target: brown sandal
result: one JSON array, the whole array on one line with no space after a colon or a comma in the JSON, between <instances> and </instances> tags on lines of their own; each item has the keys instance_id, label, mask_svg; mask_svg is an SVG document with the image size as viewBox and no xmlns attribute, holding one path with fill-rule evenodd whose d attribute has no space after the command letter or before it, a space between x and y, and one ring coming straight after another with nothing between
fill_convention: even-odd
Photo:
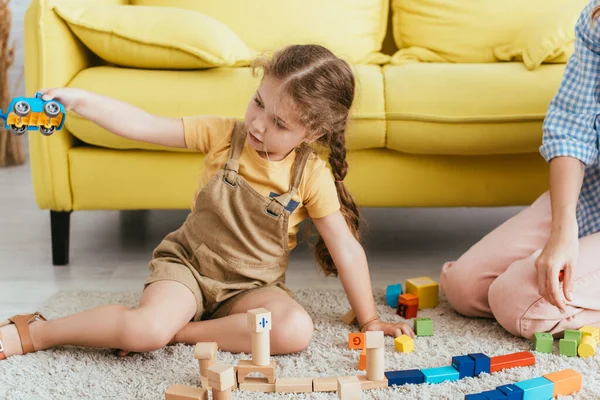
<instances>
[{"instance_id":1,"label":"brown sandal","mask_svg":"<svg viewBox=\"0 0 600 400\"><path fill-rule=\"evenodd\" d=\"M0 328L10 324L15 324L16 326L24 355L35 351L31 337L29 328L29 324L39 318L40 320L48 321L43 315L38 312L34 313L35 314L17 315L12 317L7 320L0 322ZM0 361L6 358L2 341L2 335L0 331Z\"/></svg>"}]
</instances>

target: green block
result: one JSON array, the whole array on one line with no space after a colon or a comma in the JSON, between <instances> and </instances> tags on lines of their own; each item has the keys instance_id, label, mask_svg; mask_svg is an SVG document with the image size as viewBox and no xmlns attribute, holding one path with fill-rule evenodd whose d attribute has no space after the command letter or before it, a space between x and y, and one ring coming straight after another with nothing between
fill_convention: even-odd
<instances>
[{"instance_id":1,"label":"green block","mask_svg":"<svg viewBox=\"0 0 600 400\"><path fill-rule=\"evenodd\" d=\"M570 356L568 357L573 357L577 356L577 346L578 348L577 341L574 339L564 339L564 338L559 340L559 351L561 355Z\"/></svg>"},{"instance_id":2,"label":"green block","mask_svg":"<svg viewBox=\"0 0 600 400\"><path fill-rule=\"evenodd\" d=\"M432 336L433 334L433 321L429 318L415 318L414 321L414 330L417 336Z\"/></svg>"},{"instance_id":3,"label":"green block","mask_svg":"<svg viewBox=\"0 0 600 400\"><path fill-rule=\"evenodd\" d=\"M544 332L536 332L533 339L533 350L543 353L553 353L553 337L550 333Z\"/></svg>"},{"instance_id":4,"label":"green block","mask_svg":"<svg viewBox=\"0 0 600 400\"><path fill-rule=\"evenodd\" d=\"M582 336L582 332L578 330L565 330L564 333L564 339L572 339L577 341L577 342L578 347L581 342Z\"/></svg>"}]
</instances>

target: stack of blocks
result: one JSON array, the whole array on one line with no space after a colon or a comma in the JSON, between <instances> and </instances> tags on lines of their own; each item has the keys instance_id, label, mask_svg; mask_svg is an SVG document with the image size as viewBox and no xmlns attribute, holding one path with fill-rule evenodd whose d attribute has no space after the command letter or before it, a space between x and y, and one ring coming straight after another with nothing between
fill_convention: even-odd
<instances>
[{"instance_id":1,"label":"stack of blocks","mask_svg":"<svg viewBox=\"0 0 600 400\"><path fill-rule=\"evenodd\" d=\"M433 308L437 306L439 301L439 285L429 277L419 277L406 280L406 293L403 294L401 284L389 285L386 290L386 303L391 307L397 309L397 314L406 319L416 318L418 309Z\"/></svg>"},{"instance_id":2,"label":"stack of blocks","mask_svg":"<svg viewBox=\"0 0 600 400\"><path fill-rule=\"evenodd\" d=\"M559 354L572 357L578 356L583 357L593 356L600 341L600 329L592 326L585 326L577 330L565 330L563 338L559 340ZM553 353L553 337L550 333L544 332L538 332L534 334L533 343L533 350L543 353Z\"/></svg>"}]
</instances>

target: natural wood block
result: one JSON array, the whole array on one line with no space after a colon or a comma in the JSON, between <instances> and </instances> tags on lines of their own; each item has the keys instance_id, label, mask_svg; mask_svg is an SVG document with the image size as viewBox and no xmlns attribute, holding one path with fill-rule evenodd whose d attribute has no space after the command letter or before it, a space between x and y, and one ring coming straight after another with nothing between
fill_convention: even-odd
<instances>
[{"instance_id":1,"label":"natural wood block","mask_svg":"<svg viewBox=\"0 0 600 400\"><path fill-rule=\"evenodd\" d=\"M263 332L272 330L271 312L263 308L259 308L247 311L248 321L248 327L251 332Z\"/></svg>"},{"instance_id":2,"label":"natural wood block","mask_svg":"<svg viewBox=\"0 0 600 400\"><path fill-rule=\"evenodd\" d=\"M235 377L234 368L232 365L224 364L217 364L208 368L208 372L207 376L209 381L209 386L219 391L223 391L231 388L235 386Z\"/></svg>"},{"instance_id":3,"label":"natural wood block","mask_svg":"<svg viewBox=\"0 0 600 400\"><path fill-rule=\"evenodd\" d=\"M356 333L349 333L348 336L348 349L355 350L360 350L365 348L365 333L360 332Z\"/></svg>"},{"instance_id":4,"label":"natural wood block","mask_svg":"<svg viewBox=\"0 0 600 400\"><path fill-rule=\"evenodd\" d=\"M362 376L358 376L359 381L361 385L361 389L363 390L367 390L379 388L387 388L388 386L388 379L386 379L384 374L384 379L383 380L375 381L368 380L366 375L360 375Z\"/></svg>"},{"instance_id":5,"label":"natural wood block","mask_svg":"<svg viewBox=\"0 0 600 400\"><path fill-rule=\"evenodd\" d=\"M338 377L319 377L317 378L313 378L313 392L328 392L337 391L337 385Z\"/></svg>"},{"instance_id":6,"label":"natural wood block","mask_svg":"<svg viewBox=\"0 0 600 400\"><path fill-rule=\"evenodd\" d=\"M216 357L217 349L218 351L218 346L216 342L198 342L195 347L194 357L199 360L208 360Z\"/></svg>"},{"instance_id":7,"label":"natural wood block","mask_svg":"<svg viewBox=\"0 0 600 400\"><path fill-rule=\"evenodd\" d=\"M365 342L366 346L367 349L382 348L384 348L384 335L383 331L368 331L365 336L366 336Z\"/></svg>"},{"instance_id":8,"label":"natural wood block","mask_svg":"<svg viewBox=\"0 0 600 400\"><path fill-rule=\"evenodd\" d=\"M261 332L252 332L252 362L254 365L261 366L268 365L270 361L270 331L265 331Z\"/></svg>"},{"instance_id":9,"label":"natural wood block","mask_svg":"<svg viewBox=\"0 0 600 400\"><path fill-rule=\"evenodd\" d=\"M337 386L338 396L340 400L360 400L362 392L361 391L361 385L358 377L354 376L352 377L339 377L337 381Z\"/></svg>"},{"instance_id":10,"label":"natural wood block","mask_svg":"<svg viewBox=\"0 0 600 400\"><path fill-rule=\"evenodd\" d=\"M202 375L200 376L201 386L203 388L210 389L209 381L207 376L202 376Z\"/></svg>"},{"instance_id":11,"label":"natural wood block","mask_svg":"<svg viewBox=\"0 0 600 400\"><path fill-rule=\"evenodd\" d=\"M203 388L198 388L180 384L171 384L167 389L165 393L165 400L208 400L208 391Z\"/></svg>"},{"instance_id":12,"label":"natural wood block","mask_svg":"<svg viewBox=\"0 0 600 400\"><path fill-rule=\"evenodd\" d=\"M267 366L257 366L253 364L251 360L240 360L237 367L238 381L241 390L241 385L245 380L247 375L254 372L262 373L267 379L269 383L274 384L276 377L276 363L273 359Z\"/></svg>"},{"instance_id":13,"label":"natural wood block","mask_svg":"<svg viewBox=\"0 0 600 400\"><path fill-rule=\"evenodd\" d=\"M371 349L367 348L367 376L369 380L376 381L381 381L385 379L384 358L384 348L375 348Z\"/></svg>"},{"instance_id":14,"label":"natural wood block","mask_svg":"<svg viewBox=\"0 0 600 400\"><path fill-rule=\"evenodd\" d=\"M288 393L295 392L313 392L313 382L312 378L277 378L275 382L275 392L284 392Z\"/></svg>"},{"instance_id":15,"label":"natural wood block","mask_svg":"<svg viewBox=\"0 0 600 400\"><path fill-rule=\"evenodd\" d=\"M357 323L357 319L353 310L351 308L345 315L341 317L341 321L347 325L353 325Z\"/></svg>"},{"instance_id":16,"label":"natural wood block","mask_svg":"<svg viewBox=\"0 0 600 400\"><path fill-rule=\"evenodd\" d=\"M212 389L212 400L231 400L233 399L232 395L232 391L231 388L223 391L219 391L215 389Z\"/></svg>"},{"instance_id":17,"label":"natural wood block","mask_svg":"<svg viewBox=\"0 0 600 400\"><path fill-rule=\"evenodd\" d=\"M244 383L239 383L239 389L243 391L264 392L268 393L271 392L275 392L275 383L269 383L266 378L249 377L245 379Z\"/></svg>"}]
</instances>

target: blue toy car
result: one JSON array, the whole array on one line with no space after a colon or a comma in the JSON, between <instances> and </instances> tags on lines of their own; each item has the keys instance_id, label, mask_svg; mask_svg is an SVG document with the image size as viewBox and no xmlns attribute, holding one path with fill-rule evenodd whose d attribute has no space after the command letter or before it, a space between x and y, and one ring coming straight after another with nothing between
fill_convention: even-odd
<instances>
[{"instance_id":1,"label":"blue toy car","mask_svg":"<svg viewBox=\"0 0 600 400\"><path fill-rule=\"evenodd\" d=\"M56 130L61 130L64 125L66 117L64 106L57 101L53 100L46 101L42 99L42 94L38 92L35 97L17 97L12 100L5 114L0 110L0 118L5 120L5 128L16 135L22 135L28 130L34 130L38 129L44 135L49 136Z\"/></svg>"}]
</instances>

